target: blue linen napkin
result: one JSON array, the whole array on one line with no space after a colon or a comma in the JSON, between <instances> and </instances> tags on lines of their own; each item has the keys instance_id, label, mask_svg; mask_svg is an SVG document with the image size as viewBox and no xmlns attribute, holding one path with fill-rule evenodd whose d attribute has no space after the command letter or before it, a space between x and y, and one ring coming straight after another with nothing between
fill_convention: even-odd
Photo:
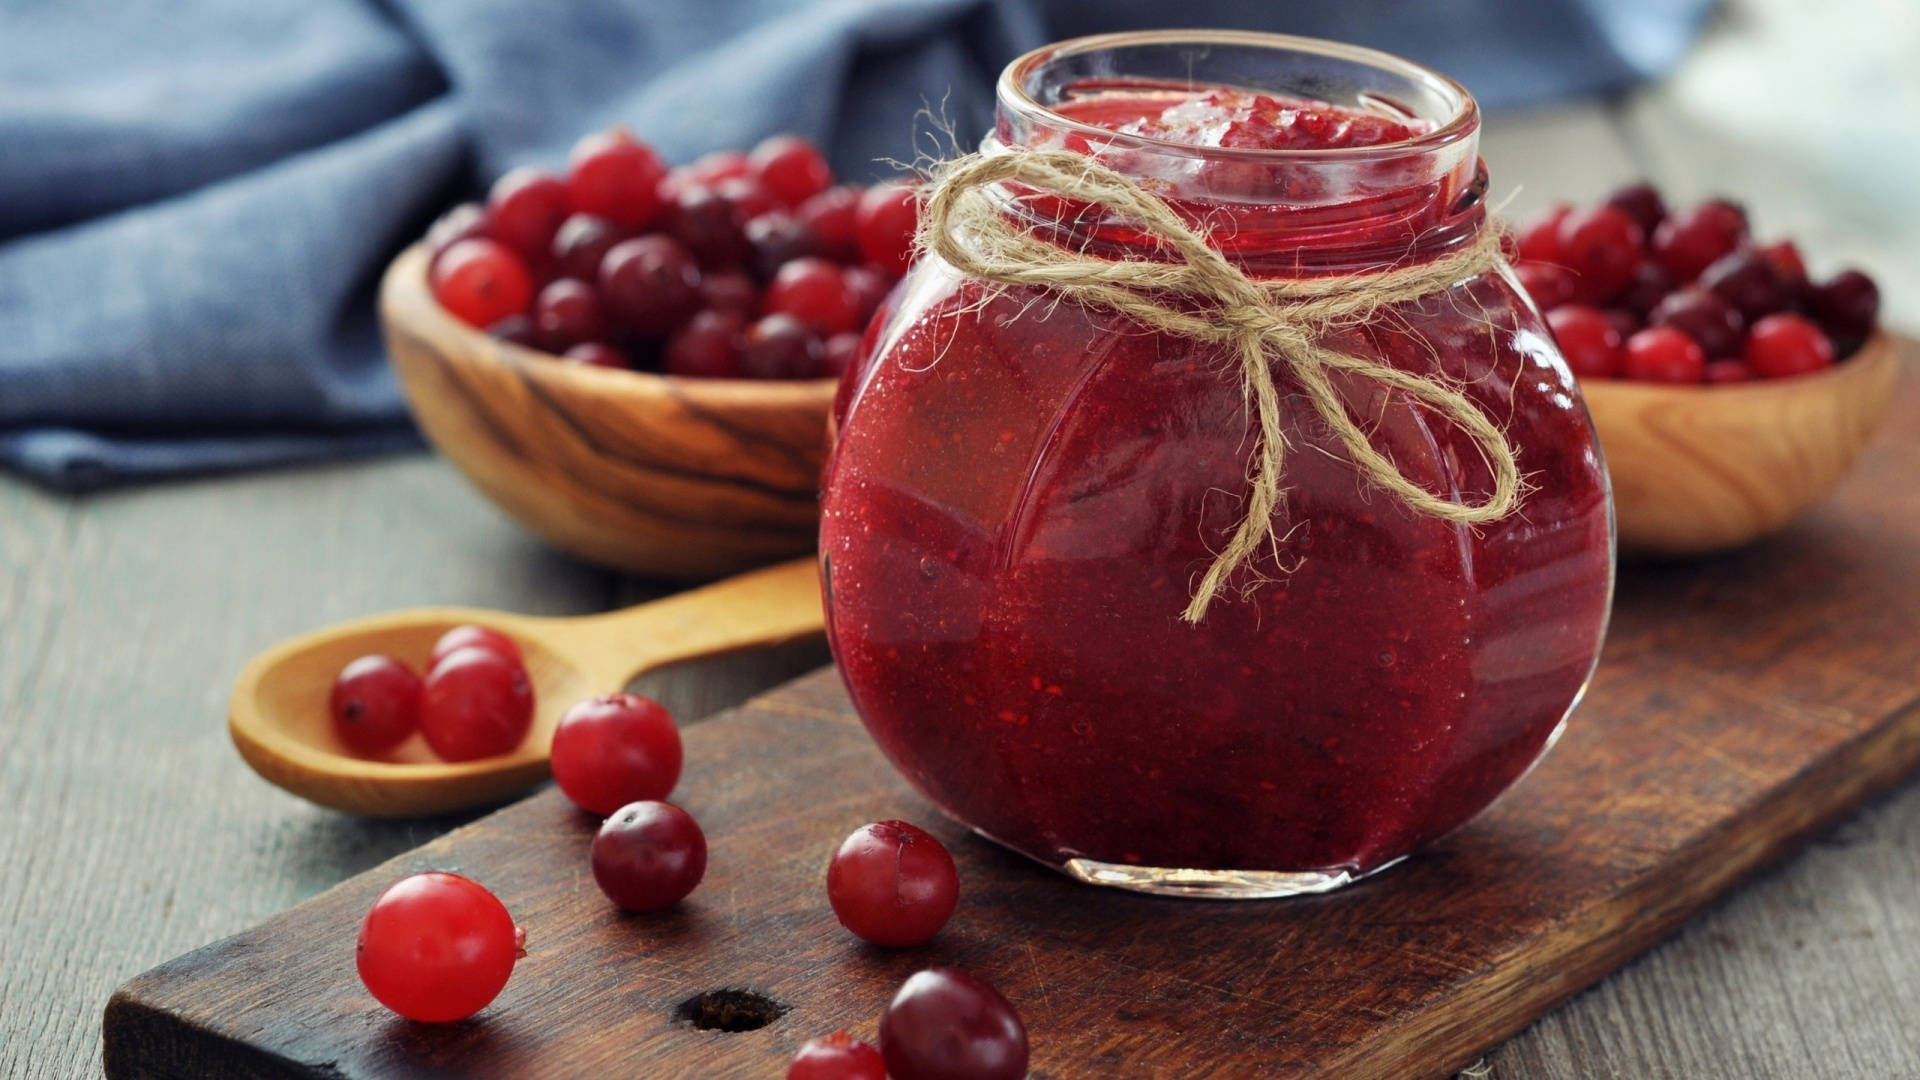
<instances>
[{"instance_id":1,"label":"blue linen napkin","mask_svg":"<svg viewBox=\"0 0 1920 1080\"><path fill-rule=\"evenodd\" d=\"M558 167L578 134L616 122L630 126L675 162L788 129L820 140L844 176L865 180L888 171L875 161L913 156L913 113L931 101L968 137L990 126L993 79L1009 57L1057 37L1166 24L1276 30L1360 42L1419 59L1461 78L1489 108L1613 90L1672 66L1691 42L1712 0L1318 0L1189 0L1177 6L1097 0L434 0L16 0L0 7L0 464L56 489L75 491L163 476L313 460L418 445L376 336L371 295L383 264L441 209L516 163Z\"/></svg>"}]
</instances>

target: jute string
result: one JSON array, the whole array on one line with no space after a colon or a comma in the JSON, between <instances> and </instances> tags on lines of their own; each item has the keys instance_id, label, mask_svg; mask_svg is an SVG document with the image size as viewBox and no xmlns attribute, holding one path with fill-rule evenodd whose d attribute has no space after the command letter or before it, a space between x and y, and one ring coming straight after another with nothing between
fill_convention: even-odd
<instances>
[{"instance_id":1,"label":"jute string","mask_svg":"<svg viewBox=\"0 0 1920 1080\"><path fill-rule=\"evenodd\" d=\"M1078 303L1108 309L1154 329L1235 348L1243 393L1252 403L1258 431L1248 478L1244 516L1193 591L1182 618L1196 624L1235 571L1255 555L1263 540L1278 549L1272 521L1280 505L1286 441L1272 363L1285 364L1295 383L1367 480L1421 514L1465 524L1495 521L1514 511L1523 488L1514 449L1480 407L1441 377L1422 376L1322 345L1327 328L1363 321L1382 307L1419 299L1494 268L1501 258L1497 230L1487 228L1474 244L1424 263L1340 276L1255 281L1236 267L1160 198L1090 156L1063 150L1009 149L953 159L937 167L924 192L917 243L968 276L1008 286L1037 286ZM1334 386L1335 373L1366 379L1415 399L1469 436L1482 452L1494 476L1492 492L1479 502L1459 502L1430 492L1404 476L1349 415ZM1005 213L992 191L1008 182L1105 209L1169 249L1171 260L1111 259L1051 243Z\"/></svg>"}]
</instances>

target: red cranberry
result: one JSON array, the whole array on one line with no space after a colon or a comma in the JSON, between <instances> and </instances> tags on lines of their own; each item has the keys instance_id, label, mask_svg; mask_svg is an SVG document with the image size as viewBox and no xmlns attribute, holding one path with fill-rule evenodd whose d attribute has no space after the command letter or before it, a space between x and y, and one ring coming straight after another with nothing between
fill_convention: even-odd
<instances>
[{"instance_id":1,"label":"red cranberry","mask_svg":"<svg viewBox=\"0 0 1920 1080\"><path fill-rule=\"evenodd\" d=\"M1849 269L1807 292L1808 310L1833 339L1838 355L1851 355L1871 334L1877 319L1880 300L1877 286L1871 277L1857 270Z\"/></svg>"},{"instance_id":2,"label":"red cranberry","mask_svg":"<svg viewBox=\"0 0 1920 1080\"><path fill-rule=\"evenodd\" d=\"M820 342L803 325L790 316L776 313L763 317L748 328L742 342L742 373L749 377L765 379L803 379L816 377L821 373Z\"/></svg>"},{"instance_id":3,"label":"red cranberry","mask_svg":"<svg viewBox=\"0 0 1920 1080\"><path fill-rule=\"evenodd\" d=\"M487 327L486 332L489 337L531 349L542 349L541 340L532 320L526 315L515 314L502 319Z\"/></svg>"},{"instance_id":4,"label":"red cranberry","mask_svg":"<svg viewBox=\"0 0 1920 1080\"><path fill-rule=\"evenodd\" d=\"M1706 357L1699 344L1683 332L1670 326L1655 326L1639 332L1627 340L1622 366L1622 375L1627 379L1671 383L1697 383L1703 381Z\"/></svg>"},{"instance_id":5,"label":"red cranberry","mask_svg":"<svg viewBox=\"0 0 1920 1080\"><path fill-rule=\"evenodd\" d=\"M1754 371L1744 360L1729 359L1710 360L1706 365L1704 373L1704 381L1710 384L1722 384L1754 381L1757 377Z\"/></svg>"},{"instance_id":6,"label":"red cranberry","mask_svg":"<svg viewBox=\"0 0 1920 1080\"><path fill-rule=\"evenodd\" d=\"M484 208L478 203L468 202L456 205L434 221L426 233L425 242L432 257L437 258L439 254L458 241L466 239L487 238L487 216Z\"/></svg>"},{"instance_id":7,"label":"red cranberry","mask_svg":"<svg viewBox=\"0 0 1920 1080\"><path fill-rule=\"evenodd\" d=\"M763 215L748 222L746 229L749 243L753 249L752 263L755 273L763 280L771 280L783 266L791 261L815 255L820 249L815 237L803 223L783 213L776 212Z\"/></svg>"},{"instance_id":8,"label":"red cranberry","mask_svg":"<svg viewBox=\"0 0 1920 1080\"><path fill-rule=\"evenodd\" d=\"M1563 219L1559 227L1560 263L1575 273L1578 294L1591 301L1603 302L1617 293L1629 282L1644 250L1644 235L1638 225L1624 212L1609 206L1575 211Z\"/></svg>"},{"instance_id":9,"label":"red cranberry","mask_svg":"<svg viewBox=\"0 0 1920 1080\"><path fill-rule=\"evenodd\" d=\"M827 189L833 182L832 170L825 158L809 141L796 135L777 135L760 142L749 156L749 162L760 183L788 208L796 208L811 197Z\"/></svg>"},{"instance_id":10,"label":"red cranberry","mask_svg":"<svg viewBox=\"0 0 1920 1080\"><path fill-rule=\"evenodd\" d=\"M729 179L752 176L754 169L746 153L735 150L716 150L702 156L686 167L688 179L701 185L710 185Z\"/></svg>"},{"instance_id":11,"label":"red cranberry","mask_svg":"<svg viewBox=\"0 0 1920 1080\"><path fill-rule=\"evenodd\" d=\"M1719 358L1739 355L1746 324L1738 310L1718 296L1696 286L1672 294L1653 309L1648 318L1649 326L1671 326L1685 333L1702 347L1708 357Z\"/></svg>"},{"instance_id":12,"label":"red cranberry","mask_svg":"<svg viewBox=\"0 0 1920 1080\"><path fill-rule=\"evenodd\" d=\"M861 336L858 332L846 332L834 335L825 340L822 351L822 371L824 375L837 378L844 374L852 365L859 352Z\"/></svg>"},{"instance_id":13,"label":"red cranberry","mask_svg":"<svg viewBox=\"0 0 1920 1080\"><path fill-rule=\"evenodd\" d=\"M1790 241L1783 241L1756 249L1759 255L1772 269L1775 277L1791 291L1804 290L1808 280L1807 272L1801 255L1794 243Z\"/></svg>"},{"instance_id":14,"label":"red cranberry","mask_svg":"<svg viewBox=\"0 0 1920 1080\"><path fill-rule=\"evenodd\" d=\"M420 729L436 755L448 762L466 761L504 754L518 747L530 729L534 706L533 690L524 667L499 653L476 647L456 649L436 663L425 680L420 707Z\"/></svg>"},{"instance_id":15,"label":"red cranberry","mask_svg":"<svg viewBox=\"0 0 1920 1080\"><path fill-rule=\"evenodd\" d=\"M740 270L726 270L703 274L700 291L701 303L705 308L735 317L743 324L760 315L760 299L758 289L752 277Z\"/></svg>"},{"instance_id":16,"label":"red cranberry","mask_svg":"<svg viewBox=\"0 0 1920 1080\"><path fill-rule=\"evenodd\" d=\"M374 998L393 1011L415 1021L433 1023L458 1021L479 1012L495 999L508 980L517 959L523 954L525 937L497 897L482 886L460 875L435 872L406 877L380 894L362 923L356 949L356 967L364 986Z\"/></svg>"},{"instance_id":17,"label":"red cranberry","mask_svg":"<svg viewBox=\"0 0 1920 1080\"><path fill-rule=\"evenodd\" d=\"M422 682L412 669L388 655L367 655L350 662L338 675L330 695L330 712L336 737L354 753L365 755L379 754L400 744L417 729Z\"/></svg>"},{"instance_id":18,"label":"red cranberry","mask_svg":"<svg viewBox=\"0 0 1920 1080\"><path fill-rule=\"evenodd\" d=\"M1766 315L1785 309L1793 300L1792 290L1778 278L1772 266L1766 258L1753 249L1740 249L1721 258L1707 268L1699 278L1699 285L1726 301L1740 311L1749 325Z\"/></svg>"},{"instance_id":19,"label":"red cranberry","mask_svg":"<svg viewBox=\"0 0 1920 1080\"><path fill-rule=\"evenodd\" d=\"M581 809L600 815L609 815L629 803L667 798L680 776L683 757L681 737L670 713L656 701L634 694L616 693L575 704L561 718L552 737L551 766L556 785Z\"/></svg>"},{"instance_id":20,"label":"red cranberry","mask_svg":"<svg viewBox=\"0 0 1920 1080\"><path fill-rule=\"evenodd\" d=\"M576 144L571 154L568 187L575 210L599 216L635 229L647 225L661 208L659 186L667 171L654 151L622 128L587 135Z\"/></svg>"},{"instance_id":21,"label":"red cranberry","mask_svg":"<svg viewBox=\"0 0 1920 1080\"><path fill-rule=\"evenodd\" d=\"M738 266L746 262L752 251L740 219L733 205L710 187L697 185L678 191L665 216L665 230L693 254L703 269L717 269Z\"/></svg>"},{"instance_id":22,"label":"red cranberry","mask_svg":"<svg viewBox=\"0 0 1920 1080\"><path fill-rule=\"evenodd\" d=\"M1618 334L1622 342L1645 327L1645 321L1632 311L1617 308L1611 308L1603 310L1603 315Z\"/></svg>"},{"instance_id":23,"label":"red cranberry","mask_svg":"<svg viewBox=\"0 0 1920 1080\"><path fill-rule=\"evenodd\" d=\"M1553 206L1535 217L1518 232L1517 257L1521 261L1557 264L1561 263L1561 249L1559 241L1559 225L1574 210L1570 204L1560 203Z\"/></svg>"},{"instance_id":24,"label":"red cranberry","mask_svg":"<svg viewBox=\"0 0 1920 1080\"><path fill-rule=\"evenodd\" d=\"M430 652L426 668L430 670L455 651L465 648L477 648L496 653L518 665L524 665L524 657L520 648L512 638L496 630L473 624L463 624L450 629L437 639Z\"/></svg>"},{"instance_id":25,"label":"red cranberry","mask_svg":"<svg viewBox=\"0 0 1920 1080\"><path fill-rule=\"evenodd\" d=\"M694 377L727 378L741 376L741 321L730 313L704 309L670 339L664 357L664 370L669 374Z\"/></svg>"},{"instance_id":26,"label":"red cranberry","mask_svg":"<svg viewBox=\"0 0 1920 1080\"><path fill-rule=\"evenodd\" d=\"M1740 246L1749 234L1745 212L1735 204L1721 200L1711 200L1680 214L1669 216L1655 231L1650 245L1653 255L1679 283L1692 281L1713 262Z\"/></svg>"},{"instance_id":27,"label":"red cranberry","mask_svg":"<svg viewBox=\"0 0 1920 1080\"><path fill-rule=\"evenodd\" d=\"M866 261L895 276L903 273L911 261L918 214L918 200L915 188L898 182L875 185L864 192L856 209L856 227L860 249Z\"/></svg>"},{"instance_id":28,"label":"red cranberry","mask_svg":"<svg viewBox=\"0 0 1920 1080\"><path fill-rule=\"evenodd\" d=\"M909 823L889 820L863 826L845 839L832 858L827 873L827 895L838 920L853 934L873 944L898 947L918 945L934 937L950 917L958 901L958 874L948 850L932 835Z\"/></svg>"},{"instance_id":29,"label":"red cranberry","mask_svg":"<svg viewBox=\"0 0 1920 1080\"><path fill-rule=\"evenodd\" d=\"M603 823L591 846L591 871L602 892L622 910L651 911L673 906L691 892L705 875L707 848L703 832L693 818L677 806L659 801L640 801L620 808Z\"/></svg>"},{"instance_id":30,"label":"red cranberry","mask_svg":"<svg viewBox=\"0 0 1920 1080\"><path fill-rule=\"evenodd\" d=\"M795 213L796 218L811 231L822 253L843 263L852 263L860 258L856 221L856 215L861 192L857 186L844 185L829 188L811 197L799 206Z\"/></svg>"},{"instance_id":31,"label":"red cranberry","mask_svg":"<svg viewBox=\"0 0 1920 1080\"><path fill-rule=\"evenodd\" d=\"M1555 264L1540 262L1522 262L1513 268L1522 287L1541 310L1548 311L1574 300L1577 290L1576 279L1570 271Z\"/></svg>"},{"instance_id":32,"label":"red cranberry","mask_svg":"<svg viewBox=\"0 0 1920 1080\"><path fill-rule=\"evenodd\" d=\"M602 342L582 342L567 348L562 355L567 360L589 366L620 369L630 367L629 362L624 353L612 346Z\"/></svg>"},{"instance_id":33,"label":"red cranberry","mask_svg":"<svg viewBox=\"0 0 1920 1080\"><path fill-rule=\"evenodd\" d=\"M816 334L827 336L852 330L857 325L858 313L855 299L847 289L840 266L824 259L808 257L790 261L781 266L768 287L764 305L768 313L782 313L792 316Z\"/></svg>"},{"instance_id":34,"label":"red cranberry","mask_svg":"<svg viewBox=\"0 0 1920 1080\"><path fill-rule=\"evenodd\" d=\"M869 267L847 267L843 275L846 286L853 299L857 315L856 324L862 326L869 322L888 296L893 284L892 279Z\"/></svg>"},{"instance_id":35,"label":"red cranberry","mask_svg":"<svg viewBox=\"0 0 1920 1080\"><path fill-rule=\"evenodd\" d=\"M804 1044L793 1059L786 1074L786 1080L888 1080L884 1060L877 1049L866 1043L855 1040L843 1029L829 1035L811 1040Z\"/></svg>"},{"instance_id":36,"label":"red cranberry","mask_svg":"<svg viewBox=\"0 0 1920 1080\"><path fill-rule=\"evenodd\" d=\"M448 247L432 264L429 277L432 290L439 303L458 318L477 328L485 328L509 316L524 313L532 298L532 279L524 263L508 248L492 240L475 238L457 241Z\"/></svg>"},{"instance_id":37,"label":"red cranberry","mask_svg":"<svg viewBox=\"0 0 1920 1080\"><path fill-rule=\"evenodd\" d=\"M785 209L780 200L755 177L745 176L721 180L713 184L713 190L732 205L738 220L749 221L755 217Z\"/></svg>"},{"instance_id":38,"label":"red cranberry","mask_svg":"<svg viewBox=\"0 0 1920 1080\"><path fill-rule=\"evenodd\" d=\"M665 335L691 317L697 303L700 271L689 251L667 236L655 234L621 242L608 251L600 270L599 283L602 300L613 316L634 332L644 335Z\"/></svg>"},{"instance_id":39,"label":"red cranberry","mask_svg":"<svg viewBox=\"0 0 1920 1080\"><path fill-rule=\"evenodd\" d=\"M1633 312L1644 320L1654 307L1674 290L1674 283L1671 277L1659 263L1651 260L1643 260L1635 268L1632 276L1614 301L1617 306Z\"/></svg>"},{"instance_id":40,"label":"red cranberry","mask_svg":"<svg viewBox=\"0 0 1920 1080\"><path fill-rule=\"evenodd\" d=\"M629 235L625 229L604 218L588 214L576 213L565 219L555 233L550 253L559 275L589 282L597 279L599 267L607 251Z\"/></svg>"},{"instance_id":41,"label":"red cranberry","mask_svg":"<svg viewBox=\"0 0 1920 1080\"><path fill-rule=\"evenodd\" d=\"M544 346L559 352L581 342L600 340L605 334L607 323L597 291L585 282L561 277L542 289L535 301L533 321L535 328Z\"/></svg>"},{"instance_id":42,"label":"red cranberry","mask_svg":"<svg viewBox=\"0 0 1920 1080\"><path fill-rule=\"evenodd\" d=\"M916 973L903 984L884 1012L879 1029L882 1054L891 1080L1021 1080L1026 1076L1029 1056L1027 1033L1017 1013L1002 995L984 980L957 968L935 968Z\"/></svg>"},{"instance_id":43,"label":"red cranberry","mask_svg":"<svg viewBox=\"0 0 1920 1080\"><path fill-rule=\"evenodd\" d=\"M537 168L522 167L511 170L500 177L490 190L487 207L489 235L515 249L522 257L535 262L543 262L548 258L550 246L558 228L572 210L567 186L557 178Z\"/></svg>"},{"instance_id":44,"label":"red cranberry","mask_svg":"<svg viewBox=\"0 0 1920 1080\"><path fill-rule=\"evenodd\" d=\"M1667 209L1661 196L1655 186L1643 181L1616 190L1605 200L1606 204L1627 214L1641 229L1644 236L1650 236L1667 215Z\"/></svg>"},{"instance_id":45,"label":"red cranberry","mask_svg":"<svg viewBox=\"0 0 1920 1080\"><path fill-rule=\"evenodd\" d=\"M1611 378L1618 375L1622 360L1623 338L1609 318L1599 310L1582 305L1564 305L1548 313L1547 319L1562 353L1574 374L1582 378Z\"/></svg>"},{"instance_id":46,"label":"red cranberry","mask_svg":"<svg viewBox=\"0 0 1920 1080\"><path fill-rule=\"evenodd\" d=\"M1804 374L1830 367L1835 361L1835 348L1824 332L1811 320L1794 313L1777 313L1761 319L1753 326L1747 338L1744 356L1748 365L1762 378L1778 378Z\"/></svg>"}]
</instances>

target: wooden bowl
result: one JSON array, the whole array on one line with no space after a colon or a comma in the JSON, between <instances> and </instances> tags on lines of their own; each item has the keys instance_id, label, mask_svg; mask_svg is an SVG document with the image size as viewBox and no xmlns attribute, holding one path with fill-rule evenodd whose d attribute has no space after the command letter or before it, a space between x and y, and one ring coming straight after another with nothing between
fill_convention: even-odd
<instances>
[{"instance_id":1,"label":"wooden bowl","mask_svg":"<svg viewBox=\"0 0 1920 1080\"><path fill-rule=\"evenodd\" d=\"M682 378L570 364L481 334L445 311L431 296L427 282L428 252L418 244L397 257L381 282L380 311L389 353L419 424L432 444L494 502L553 545L594 563L653 577L704 580L807 553L816 543L819 482L835 380L783 381Z\"/></svg>"},{"instance_id":2,"label":"wooden bowl","mask_svg":"<svg viewBox=\"0 0 1920 1080\"><path fill-rule=\"evenodd\" d=\"M1622 552L1671 556L1702 554L1743 545L1781 529L1834 486L1855 460L1882 418L1901 367L1891 338L1878 332L1856 355L1821 373L1789 379L1720 386L1669 386L1636 382L1592 381L1581 385L1611 476Z\"/></svg>"}]
</instances>

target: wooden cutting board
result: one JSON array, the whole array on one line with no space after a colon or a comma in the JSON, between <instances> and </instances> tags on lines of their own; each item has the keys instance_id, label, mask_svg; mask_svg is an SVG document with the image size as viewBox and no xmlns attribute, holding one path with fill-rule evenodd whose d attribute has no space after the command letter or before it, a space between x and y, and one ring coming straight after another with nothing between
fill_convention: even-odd
<instances>
[{"instance_id":1,"label":"wooden cutting board","mask_svg":"<svg viewBox=\"0 0 1920 1080\"><path fill-rule=\"evenodd\" d=\"M953 963L986 975L1021 1009L1032 1035L1035 1077L1445 1076L1638 953L1745 876L1920 765L1920 392L1909 378L1877 443L1833 500L1786 536L1743 553L1697 564L1625 568L1603 666L1560 745L1531 777L1486 816L1421 856L1349 890L1323 897L1233 904L1152 898L1081 886L963 833L907 790L865 738L832 672L820 672L687 731L688 768L676 798L705 824L712 851L707 881L677 910L653 916L618 915L595 890L585 856L594 825L549 790L359 876L247 932L171 961L127 983L108 1004L104 1030L107 1074L134 1077L778 1077L800 1042L842 1026L871 1040L882 1005L910 971ZM454 868L493 887L529 933L529 953L498 1000L476 1019L436 1028L388 1015L358 985L352 955L359 920L376 894L402 874ZM953 847L963 878L961 909L934 943L898 952L864 946L839 929L823 897L823 867L836 842L861 822L902 816L929 826Z\"/></svg>"}]
</instances>

